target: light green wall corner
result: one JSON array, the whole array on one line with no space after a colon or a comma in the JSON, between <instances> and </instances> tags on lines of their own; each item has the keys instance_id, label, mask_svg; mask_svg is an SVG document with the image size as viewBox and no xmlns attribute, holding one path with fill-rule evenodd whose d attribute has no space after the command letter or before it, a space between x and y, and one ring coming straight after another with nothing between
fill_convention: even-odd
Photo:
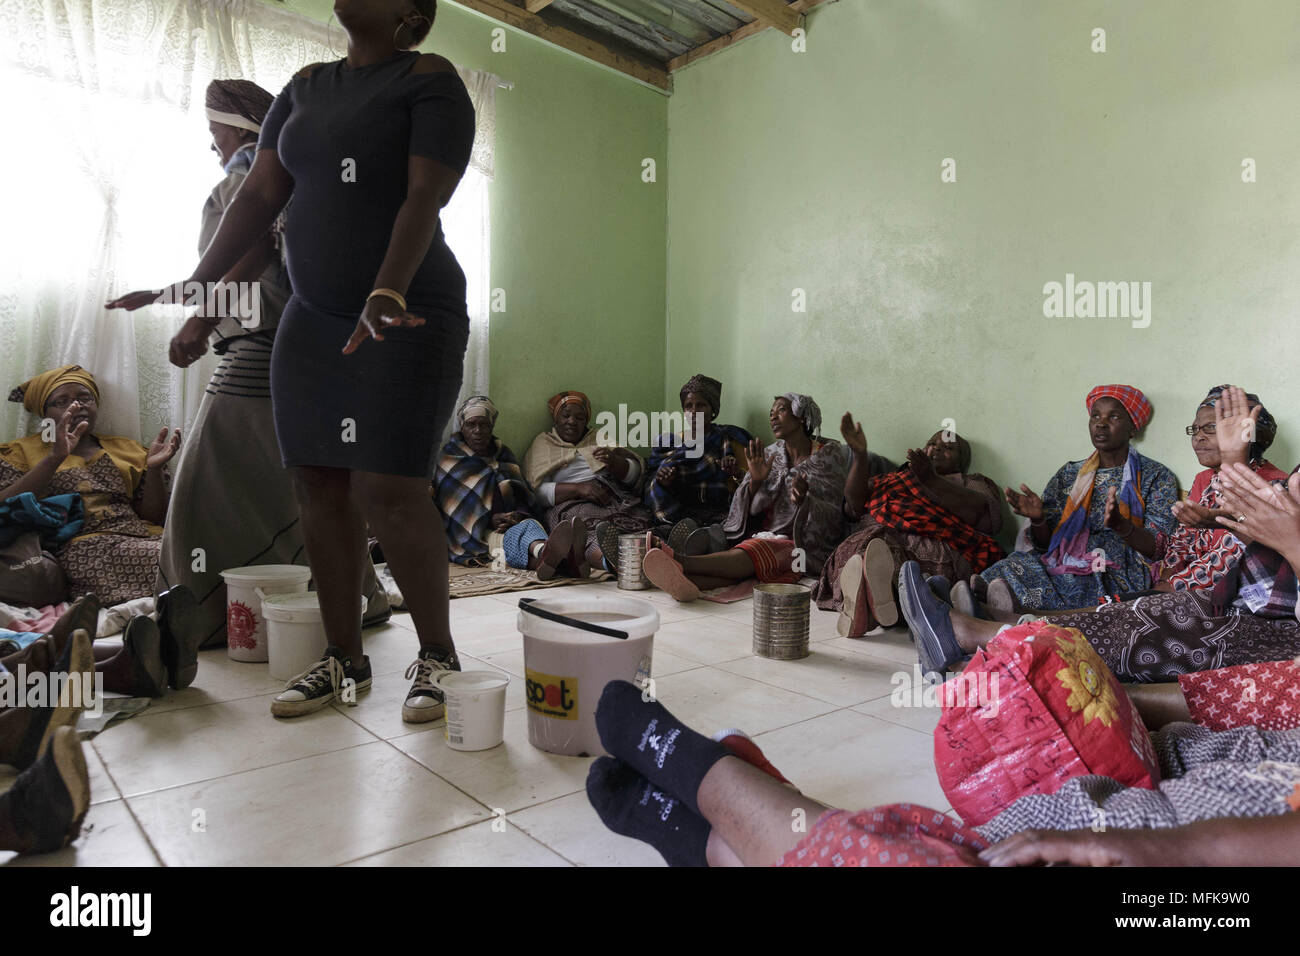
<instances>
[{"instance_id":1,"label":"light green wall corner","mask_svg":"<svg viewBox=\"0 0 1300 956\"><path fill-rule=\"evenodd\" d=\"M723 418L763 431L772 394L788 390L809 391L822 406L832 435L845 408L864 418L871 447L896 459L952 418L974 446L976 468L1000 481L1041 487L1061 463L1090 453L1082 398L1093 384L1124 381L1145 389L1157 411L1140 451L1169 465L1187 487L1198 468L1183 430L1208 387L1231 380L1260 393L1282 425L1271 459L1289 469L1300 451L1300 401L1294 372L1300 353L1291 326L1300 294L1300 199L1297 31L1300 9L1294 2L1046 2L1038 0L840 0L809 15L806 53L792 53L790 39L771 30L677 73L669 110L667 401L687 376L701 369L725 381ZM1044 319L1042 288L1069 273L1093 281L1151 281L1152 324L1137 330L1125 319ZM1090 52L1092 28L1106 28L1108 53ZM1258 162L1258 183L1241 183L1242 158ZM940 163L956 158L957 182L940 183ZM790 311L794 288L807 290L807 314Z\"/></svg>"}]
</instances>

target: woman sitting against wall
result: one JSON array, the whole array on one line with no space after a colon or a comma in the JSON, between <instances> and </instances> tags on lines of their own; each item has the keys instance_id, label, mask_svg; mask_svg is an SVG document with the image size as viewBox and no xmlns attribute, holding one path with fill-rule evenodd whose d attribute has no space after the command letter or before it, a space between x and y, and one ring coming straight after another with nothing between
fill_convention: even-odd
<instances>
[{"instance_id":1,"label":"woman sitting against wall","mask_svg":"<svg viewBox=\"0 0 1300 956\"><path fill-rule=\"evenodd\" d=\"M845 488L845 514L858 525L824 566L813 596L821 609L840 611L839 634L858 637L878 626L891 626L899 620L894 594L898 568L907 560L918 561L925 573L958 582L1000 560L1005 555L994 537L1002 527L1001 497L997 485L981 474L967 474L972 458L970 444L954 432L936 432L921 450L909 449L906 464L896 469L883 459L870 456L861 424L845 413L840 429L855 458ZM876 470L883 461L888 473Z\"/></svg>"},{"instance_id":2,"label":"woman sitting against wall","mask_svg":"<svg viewBox=\"0 0 1300 956\"><path fill-rule=\"evenodd\" d=\"M977 595L999 610L1050 610L1095 606L1104 595L1141 592L1152 587L1150 565L1158 553L1157 535L1172 533L1176 525L1171 506L1178 500L1178 481L1167 467L1136 452L1130 441L1150 420L1152 407L1140 390L1123 384L1095 387L1086 398L1093 454L1087 459L1067 463L1053 476L1041 497L1022 484L1020 492L1006 488L1007 501L1016 513L1030 520L1031 551L1013 553L970 581Z\"/></svg>"},{"instance_id":3,"label":"woman sitting against wall","mask_svg":"<svg viewBox=\"0 0 1300 956\"><path fill-rule=\"evenodd\" d=\"M1197 410L1193 424L1187 427L1193 450L1204 470L1196 475L1187 500L1174 503L1173 512L1180 522L1174 533L1157 535L1158 576L1154 588L1169 591L1190 589L1210 592L1224 575L1232 571L1243 552L1244 543L1215 520L1220 516L1232 517L1223 507L1220 472L1223 465L1238 463L1248 467L1268 482L1286 482L1287 474L1262 457L1277 435L1277 423L1255 394L1248 394L1238 387L1225 385L1212 388Z\"/></svg>"},{"instance_id":4,"label":"woman sitting against wall","mask_svg":"<svg viewBox=\"0 0 1300 956\"><path fill-rule=\"evenodd\" d=\"M562 391L547 401L555 426L535 438L524 458L524 477L537 493L538 507L550 532L555 534L565 521L581 519L586 529L585 560L590 565L617 570L617 535L646 531L654 525L650 512L643 506L639 488L645 469L639 456L625 448L598 446L596 429L591 427L592 405L583 392Z\"/></svg>"},{"instance_id":5,"label":"woman sitting against wall","mask_svg":"<svg viewBox=\"0 0 1300 956\"><path fill-rule=\"evenodd\" d=\"M449 559L459 565L486 565L499 553L510 567L535 571L540 580L551 580L563 564L574 576L587 577L590 571L585 559L587 529L581 518L561 520L550 536L532 514L534 496L512 451L493 433L499 413L489 397L480 395L467 398L456 412L457 430L443 447L433 481L433 492L446 521Z\"/></svg>"},{"instance_id":6,"label":"woman sitting against wall","mask_svg":"<svg viewBox=\"0 0 1300 956\"><path fill-rule=\"evenodd\" d=\"M684 433L657 436L650 455L644 503L662 526L673 526L681 522L683 529L695 532L689 541L683 536L680 542L692 553L720 550L726 540L711 542L708 529L726 520L731 499L747 469L747 448L753 436L738 426L715 423L720 409L721 382L698 373L682 386L680 394L684 423ZM702 423L702 437L696 431Z\"/></svg>"},{"instance_id":7,"label":"woman sitting against wall","mask_svg":"<svg viewBox=\"0 0 1300 956\"><path fill-rule=\"evenodd\" d=\"M747 472L734 495L724 529L732 547L719 553L700 555L678 554L663 545L648 550L642 567L651 582L680 601L697 600L700 590L734 584L754 578L761 582L796 582L804 575L817 575L844 534L843 490L849 469L843 447L836 440L820 438L821 411L810 396L791 392L775 399L769 415L775 441L767 448L756 438L749 447Z\"/></svg>"},{"instance_id":8,"label":"woman sitting against wall","mask_svg":"<svg viewBox=\"0 0 1300 956\"><path fill-rule=\"evenodd\" d=\"M95 426L100 406L100 391L94 377L78 365L67 365L36 376L13 390L9 400L22 402L26 410L49 421L45 429L16 441L0 444L0 502L28 491L38 499L61 494L80 494L86 519L78 534L52 552L65 573L72 597L92 592L105 607L152 594L168 500L167 479L163 466L176 454L182 436L163 427L148 449L132 438L95 434Z\"/></svg>"}]
</instances>

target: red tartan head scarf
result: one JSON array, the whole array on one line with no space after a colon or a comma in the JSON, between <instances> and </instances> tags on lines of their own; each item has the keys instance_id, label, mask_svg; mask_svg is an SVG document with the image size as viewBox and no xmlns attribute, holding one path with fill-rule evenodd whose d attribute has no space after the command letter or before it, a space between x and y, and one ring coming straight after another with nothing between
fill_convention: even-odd
<instances>
[{"instance_id":1,"label":"red tartan head scarf","mask_svg":"<svg viewBox=\"0 0 1300 956\"><path fill-rule=\"evenodd\" d=\"M1131 386L1119 384L1097 386L1087 394L1086 407L1090 413L1097 399L1108 397L1117 400L1127 411L1136 430L1141 430L1151 419L1153 410L1150 402L1140 390Z\"/></svg>"}]
</instances>

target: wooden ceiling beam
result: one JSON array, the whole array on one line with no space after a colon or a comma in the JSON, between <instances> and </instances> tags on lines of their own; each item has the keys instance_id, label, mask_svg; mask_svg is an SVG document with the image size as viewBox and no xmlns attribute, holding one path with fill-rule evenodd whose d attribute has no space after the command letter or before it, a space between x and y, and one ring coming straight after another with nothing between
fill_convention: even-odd
<instances>
[{"instance_id":1,"label":"wooden ceiling beam","mask_svg":"<svg viewBox=\"0 0 1300 956\"><path fill-rule=\"evenodd\" d=\"M553 0L526 0L525 7L528 12L536 14L549 5Z\"/></svg>"},{"instance_id":2,"label":"wooden ceiling beam","mask_svg":"<svg viewBox=\"0 0 1300 956\"><path fill-rule=\"evenodd\" d=\"M729 4L751 15L768 26L774 27L788 35L793 35L795 30L803 25L803 14L789 6L782 0L728 0Z\"/></svg>"},{"instance_id":3,"label":"wooden ceiling beam","mask_svg":"<svg viewBox=\"0 0 1300 956\"><path fill-rule=\"evenodd\" d=\"M671 82L666 69L649 61L612 49L604 44L565 28L554 25L538 14L504 0L453 0L458 4L532 35L538 38L663 90L671 90Z\"/></svg>"},{"instance_id":4,"label":"wooden ceiling beam","mask_svg":"<svg viewBox=\"0 0 1300 956\"><path fill-rule=\"evenodd\" d=\"M670 73L698 60L715 53L739 41L761 32L769 28L769 24L760 18L668 61L666 65ZM795 0L786 7L795 13L802 14L811 9L833 0ZM733 0L728 0L732 5L743 8L746 4Z\"/></svg>"}]
</instances>

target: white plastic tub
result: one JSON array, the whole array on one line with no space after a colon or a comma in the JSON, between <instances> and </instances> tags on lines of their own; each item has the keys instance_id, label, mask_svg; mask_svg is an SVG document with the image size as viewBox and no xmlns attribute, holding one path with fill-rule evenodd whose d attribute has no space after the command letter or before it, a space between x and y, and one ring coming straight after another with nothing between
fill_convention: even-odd
<instances>
[{"instance_id":1,"label":"white plastic tub","mask_svg":"<svg viewBox=\"0 0 1300 956\"><path fill-rule=\"evenodd\" d=\"M267 662L269 657L266 623L262 613L262 601L259 590L264 594L306 593L311 576L310 567L294 565L264 565L231 569L220 572L227 586L227 640L229 657L234 660L250 662Z\"/></svg>"}]
</instances>

